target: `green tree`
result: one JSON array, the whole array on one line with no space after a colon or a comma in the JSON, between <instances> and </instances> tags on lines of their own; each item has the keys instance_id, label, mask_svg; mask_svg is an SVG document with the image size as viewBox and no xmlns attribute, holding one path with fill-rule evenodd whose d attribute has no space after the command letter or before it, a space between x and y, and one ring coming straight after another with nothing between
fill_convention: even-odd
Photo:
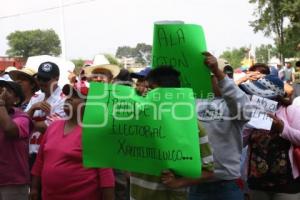
<instances>
[{"instance_id":1,"label":"green tree","mask_svg":"<svg viewBox=\"0 0 300 200\"><path fill-rule=\"evenodd\" d=\"M282 3L282 10L286 15L289 19L292 26L293 25L296 23L300 23L300 11L299 13L300 7L300 0L283 0Z\"/></svg>"},{"instance_id":2,"label":"green tree","mask_svg":"<svg viewBox=\"0 0 300 200\"><path fill-rule=\"evenodd\" d=\"M256 4L257 8L254 12L256 19L249 24L254 28L254 32L262 31L266 36L273 36L275 43L277 49L281 60L283 63L285 57L295 57L299 52L298 48L297 48L300 43L300 37L299 39L300 31L300 0L249 0L250 3Z\"/></svg>"},{"instance_id":3,"label":"green tree","mask_svg":"<svg viewBox=\"0 0 300 200\"><path fill-rule=\"evenodd\" d=\"M124 46L118 47L117 51L116 52L116 57L119 58L125 57L130 58L128 57L135 58L135 59L137 63L142 63L140 64L146 65L150 64L151 60L151 58L152 46L144 43L139 43L133 48L128 46Z\"/></svg>"},{"instance_id":4,"label":"green tree","mask_svg":"<svg viewBox=\"0 0 300 200\"><path fill-rule=\"evenodd\" d=\"M255 32L262 31L265 35L266 36L270 36L275 33L274 41L275 39L275 44L278 50L280 59L283 63L284 61L284 50L285 50L284 46L285 42L284 37L284 21L286 17L283 7L285 0L250 0L249 2L253 4L256 4L257 8L254 12L255 20L250 22L250 26L252 26L254 31Z\"/></svg>"},{"instance_id":5,"label":"green tree","mask_svg":"<svg viewBox=\"0 0 300 200\"><path fill-rule=\"evenodd\" d=\"M61 47L59 38L55 31L51 29L47 30L41 30L37 29L39 30L21 31L17 31L12 33L7 36L8 44L10 48L5 52L9 56L20 56L24 58L27 58L31 56L40 55L48 55L57 56L61 54Z\"/></svg>"},{"instance_id":6,"label":"green tree","mask_svg":"<svg viewBox=\"0 0 300 200\"><path fill-rule=\"evenodd\" d=\"M286 14L290 22L288 26L285 31L285 48L287 57L295 57L300 56L300 49L297 47L300 46L300 36L299 38L300 32L300 11L299 13L300 7L300 0L284 0L286 3L283 4L283 10Z\"/></svg>"},{"instance_id":7,"label":"green tree","mask_svg":"<svg viewBox=\"0 0 300 200\"><path fill-rule=\"evenodd\" d=\"M136 47L135 48L136 56L135 56L136 58L136 62L139 63L143 64L144 65L149 65L151 63L151 59L152 47L151 45L148 45L144 43L138 43Z\"/></svg>"},{"instance_id":8,"label":"green tree","mask_svg":"<svg viewBox=\"0 0 300 200\"><path fill-rule=\"evenodd\" d=\"M75 67L82 67L83 66L85 61L82 59L73 59L72 61L75 65Z\"/></svg>"},{"instance_id":9,"label":"green tree","mask_svg":"<svg viewBox=\"0 0 300 200\"><path fill-rule=\"evenodd\" d=\"M255 52L256 62L263 63L268 63L269 59L272 58L272 57L277 55L277 53L276 48L269 44L267 45L261 44L263 45L259 45L261 46L255 48Z\"/></svg>"},{"instance_id":10,"label":"green tree","mask_svg":"<svg viewBox=\"0 0 300 200\"><path fill-rule=\"evenodd\" d=\"M75 59L71 60L75 65L74 73L77 74L79 74L80 70L84 64L85 61L82 59Z\"/></svg>"},{"instance_id":11,"label":"green tree","mask_svg":"<svg viewBox=\"0 0 300 200\"><path fill-rule=\"evenodd\" d=\"M233 50L227 50L222 53L220 57L228 61L233 68L237 68L241 66L241 62L245 56L246 48L247 47L242 47L238 49L236 48L231 49Z\"/></svg>"},{"instance_id":12,"label":"green tree","mask_svg":"<svg viewBox=\"0 0 300 200\"><path fill-rule=\"evenodd\" d=\"M285 57L291 58L289 57L296 57L297 55L297 51L299 52L298 48L297 48L300 43L300 25L296 25L292 26L289 26L289 27L285 29L285 43L284 45Z\"/></svg>"},{"instance_id":13,"label":"green tree","mask_svg":"<svg viewBox=\"0 0 300 200\"><path fill-rule=\"evenodd\" d=\"M128 46L121 46L120 48L119 46L116 52L116 57L120 58L125 57L134 57L134 48L132 48Z\"/></svg>"},{"instance_id":14,"label":"green tree","mask_svg":"<svg viewBox=\"0 0 300 200\"><path fill-rule=\"evenodd\" d=\"M104 54L105 57L109 62L111 64L120 66L120 63L118 61L113 55L109 54Z\"/></svg>"}]
</instances>

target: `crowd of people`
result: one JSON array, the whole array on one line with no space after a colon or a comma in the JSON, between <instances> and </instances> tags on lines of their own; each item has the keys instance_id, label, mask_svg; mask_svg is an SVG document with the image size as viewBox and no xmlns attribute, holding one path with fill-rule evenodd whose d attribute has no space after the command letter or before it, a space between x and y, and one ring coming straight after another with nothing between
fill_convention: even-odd
<instances>
[{"instance_id":1,"label":"crowd of people","mask_svg":"<svg viewBox=\"0 0 300 200\"><path fill-rule=\"evenodd\" d=\"M289 63L283 68L271 67L261 63L257 63L250 67L242 78L235 80L233 67L227 62L204 51L205 65L209 67L214 98L196 100L198 118L199 144L202 172L201 177L193 179L177 175L170 169L163 170L160 176L156 176L107 168L87 168L83 167L82 144L82 122L84 109L81 105L86 101L90 82L98 82L110 84L119 84L135 88L137 95L146 96L148 92L157 88L181 88L180 73L172 66L160 66L153 69L148 67L137 73L132 73L115 65L84 66L78 75L70 73L69 77L60 77L60 68L53 62L42 62L37 71L29 67L8 71L0 81L0 200L115 200L240 200L244 199L259 200L300 200L300 173L295 151L300 144L300 61L296 62L295 68ZM270 130L258 129L248 124L255 106L250 102L253 95L278 102L276 112L267 114L272 120L272 126ZM68 78L70 83L61 88L58 84L59 78Z\"/></svg>"}]
</instances>

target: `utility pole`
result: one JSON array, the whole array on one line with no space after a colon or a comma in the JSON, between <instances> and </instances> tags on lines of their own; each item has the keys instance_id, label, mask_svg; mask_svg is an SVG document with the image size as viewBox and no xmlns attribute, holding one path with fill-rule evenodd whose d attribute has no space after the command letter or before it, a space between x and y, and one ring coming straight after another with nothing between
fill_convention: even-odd
<instances>
[{"instance_id":1,"label":"utility pole","mask_svg":"<svg viewBox=\"0 0 300 200\"><path fill-rule=\"evenodd\" d=\"M63 59L66 59L66 49L65 32L64 15L64 13L63 0L59 0L60 16L60 20L61 32L60 36L61 40L61 47L62 51L61 56Z\"/></svg>"},{"instance_id":2,"label":"utility pole","mask_svg":"<svg viewBox=\"0 0 300 200\"><path fill-rule=\"evenodd\" d=\"M123 57L124 61L124 69L127 69L127 57Z\"/></svg>"},{"instance_id":3,"label":"utility pole","mask_svg":"<svg viewBox=\"0 0 300 200\"><path fill-rule=\"evenodd\" d=\"M268 63L269 63L271 58L270 57L270 51L271 51L268 47Z\"/></svg>"}]
</instances>

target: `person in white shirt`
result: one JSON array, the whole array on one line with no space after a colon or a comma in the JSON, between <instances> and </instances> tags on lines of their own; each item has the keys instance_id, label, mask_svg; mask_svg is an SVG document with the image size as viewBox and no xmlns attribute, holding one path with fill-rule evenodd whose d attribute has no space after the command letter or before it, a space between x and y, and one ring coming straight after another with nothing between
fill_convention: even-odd
<instances>
[{"instance_id":1,"label":"person in white shirt","mask_svg":"<svg viewBox=\"0 0 300 200\"><path fill-rule=\"evenodd\" d=\"M44 62L39 66L38 71L36 78L41 91L41 93L34 95L31 99L25 111L32 118L34 122L34 132L31 137L30 142L29 150L30 156L30 162L31 166L34 163L36 155L38 152L39 147L42 137L42 135L50 124L54 121L65 117L65 113L63 109L64 101L65 99L61 89L58 85L59 75L59 67L55 63L49 62Z\"/></svg>"},{"instance_id":2,"label":"person in white shirt","mask_svg":"<svg viewBox=\"0 0 300 200\"><path fill-rule=\"evenodd\" d=\"M289 84L293 84L294 80L295 69L293 68L291 63L289 62L287 62L285 67L284 70L284 81Z\"/></svg>"}]
</instances>

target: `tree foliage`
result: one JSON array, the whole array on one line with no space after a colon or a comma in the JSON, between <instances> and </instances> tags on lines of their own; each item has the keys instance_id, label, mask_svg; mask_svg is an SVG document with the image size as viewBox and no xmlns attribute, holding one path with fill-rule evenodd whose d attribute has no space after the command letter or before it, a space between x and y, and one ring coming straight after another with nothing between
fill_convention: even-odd
<instances>
[{"instance_id":1,"label":"tree foliage","mask_svg":"<svg viewBox=\"0 0 300 200\"><path fill-rule=\"evenodd\" d=\"M130 57L134 57L134 48L132 48L128 46L121 46L120 48L119 46L116 52L116 57L120 58L125 57L129 58Z\"/></svg>"},{"instance_id":2,"label":"tree foliage","mask_svg":"<svg viewBox=\"0 0 300 200\"><path fill-rule=\"evenodd\" d=\"M74 72L75 74L79 74L80 70L83 66L85 61L83 59L79 58L80 59L76 59L70 60L74 63L75 67Z\"/></svg>"},{"instance_id":3,"label":"tree foliage","mask_svg":"<svg viewBox=\"0 0 300 200\"><path fill-rule=\"evenodd\" d=\"M234 48L231 50L227 50L222 53L220 57L228 61L233 68L236 68L241 67L241 63L244 58L245 58L245 54L247 49L246 47L243 47L239 48Z\"/></svg>"},{"instance_id":4,"label":"tree foliage","mask_svg":"<svg viewBox=\"0 0 300 200\"><path fill-rule=\"evenodd\" d=\"M283 60L284 52L284 22L285 16L282 7L283 1L281 0L250 0L249 2L257 5L257 9L255 10L254 14L256 18L255 20L250 22L250 24L253 28L255 33L256 32L261 31L267 36L271 36L273 32L274 35L275 33L275 38L274 36L276 46L280 55L280 59Z\"/></svg>"},{"instance_id":5,"label":"tree foliage","mask_svg":"<svg viewBox=\"0 0 300 200\"><path fill-rule=\"evenodd\" d=\"M24 58L27 58L31 56L40 55L48 55L57 56L61 54L61 46L59 38L55 31L51 29L47 30L42 30L36 29L38 30L21 31L17 31L12 33L7 36L8 44L10 48L5 52L9 56L20 56Z\"/></svg>"},{"instance_id":6,"label":"tree foliage","mask_svg":"<svg viewBox=\"0 0 300 200\"><path fill-rule=\"evenodd\" d=\"M118 47L116 54L116 57L120 58L124 57L129 58L135 58L137 63L142 63L140 64L146 65L150 64L151 60L151 58L152 46L144 43L139 43L135 46L137 47L132 48L128 46L124 46Z\"/></svg>"},{"instance_id":7,"label":"tree foliage","mask_svg":"<svg viewBox=\"0 0 300 200\"><path fill-rule=\"evenodd\" d=\"M118 61L113 55L109 54L104 54L105 57L109 62L111 64L120 66L120 63Z\"/></svg>"},{"instance_id":8,"label":"tree foliage","mask_svg":"<svg viewBox=\"0 0 300 200\"><path fill-rule=\"evenodd\" d=\"M137 63L140 63L148 65L150 64L151 60L152 46L150 45L148 45L144 43L141 43L137 44L137 45L135 49L137 55L136 60Z\"/></svg>"},{"instance_id":9,"label":"tree foliage","mask_svg":"<svg viewBox=\"0 0 300 200\"><path fill-rule=\"evenodd\" d=\"M288 0L290 1L284 0L288 3L283 4L283 10L286 14L290 22L288 26L285 30L285 45L286 53L287 57L291 57L300 56L300 48L299 50L300 44L300 0Z\"/></svg>"},{"instance_id":10,"label":"tree foliage","mask_svg":"<svg viewBox=\"0 0 300 200\"><path fill-rule=\"evenodd\" d=\"M277 55L277 51L276 48L269 44L267 45L261 44L263 45L259 45L261 46L255 48L255 54L256 62L263 63L268 63L269 59L273 58L272 57Z\"/></svg>"},{"instance_id":11,"label":"tree foliage","mask_svg":"<svg viewBox=\"0 0 300 200\"><path fill-rule=\"evenodd\" d=\"M76 68L79 67L79 68L83 66L85 61L82 59L74 59L72 60L71 60L74 64Z\"/></svg>"},{"instance_id":12,"label":"tree foliage","mask_svg":"<svg viewBox=\"0 0 300 200\"><path fill-rule=\"evenodd\" d=\"M300 42L299 36L300 18L300 0L250 0L249 2L256 5L256 9L254 12L255 20L250 22L250 24L253 28L254 32L262 31L266 36L270 36L274 38L275 44L282 62L284 61L284 57L290 57L295 56L297 48Z\"/></svg>"}]
</instances>

